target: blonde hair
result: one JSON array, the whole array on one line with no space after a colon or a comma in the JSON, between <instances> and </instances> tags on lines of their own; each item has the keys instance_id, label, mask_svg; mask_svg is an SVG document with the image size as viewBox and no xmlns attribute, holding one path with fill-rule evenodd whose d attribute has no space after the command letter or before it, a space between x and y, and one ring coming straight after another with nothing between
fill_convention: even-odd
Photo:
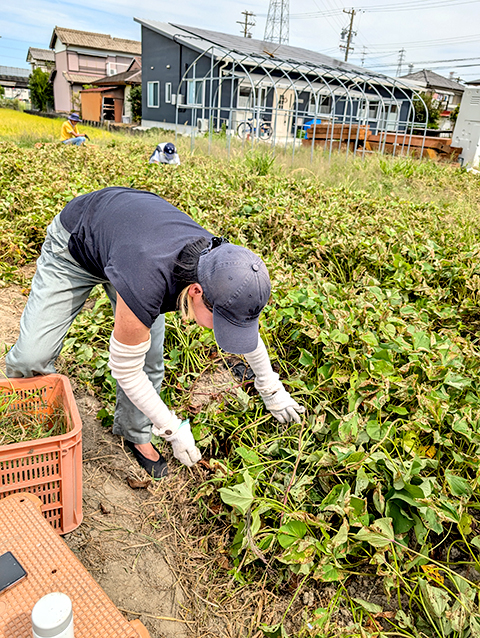
<instances>
[{"instance_id":1,"label":"blonde hair","mask_svg":"<svg viewBox=\"0 0 480 638\"><path fill-rule=\"evenodd\" d=\"M183 289L180 294L177 301L177 309L180 311L182 320L185 321L196 321L196 317L194 311L192 298L189 294L190 284Z\"/></svg>"}]
</instances>

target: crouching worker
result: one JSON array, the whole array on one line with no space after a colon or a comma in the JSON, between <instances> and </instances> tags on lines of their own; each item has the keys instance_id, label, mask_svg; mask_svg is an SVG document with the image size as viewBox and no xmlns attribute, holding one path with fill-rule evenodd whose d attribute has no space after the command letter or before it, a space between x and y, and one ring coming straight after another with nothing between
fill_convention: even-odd
<instances>
[{"instance_id":1,"label":"crouching worker","mask_svg":"<svg viewBox=\"0 0 480 638\"><path fill-rule=\"evenodd\" d=\"M152 154L149 159L149 163L154 163L171 164L180 165L180 159L178 154L176 148L173 143L159 143Z\"/></svg>"},{"instance_id":2,"label":"crouching worker","mask_svg":"<svg viewBox=\"0 0 480 638\"><path fill-rule=\"evenodd\" d=\"M79 116L75 113L71 113L68 117L67 121L63 123L61 130L61 141L65 144L82 145L88 137L87 135L81 135L78 130L77 125L81 120Z\"/></svg>"},{"instance_id":3,"label":"crouching worker","mask_svg":"<svg viewBox=\"0 0 480 638\"><path fill-rule=\"evenodd\" d=\"M228 352L244 355L256 376L255 385L269 411L282 423L297 421L304 410L288 393L273 370L264 344L258 333L259 315L270 297L270 279L263 261L251 251L214 236L178 209L153 193L120 187L112 187L76 197L49 224L28 300L20 322L20 337L6 357L8 377L28 377L55 372L55 363L70 325L82 308L94 286L102 284L114 309L114 328L110 340L110 368L118 384L113 433L122 436L139 463L151 476L159 478L167 474L167 463L151 441L152 432L170 442L175 458L190 467L201 458L187 420L182 420L161 400L159 393L164 373L163 349L165 326L165 313L179 308L184 316L195 320L198 325L212 329L219 347Z\"/></svg>"}]
</instances>

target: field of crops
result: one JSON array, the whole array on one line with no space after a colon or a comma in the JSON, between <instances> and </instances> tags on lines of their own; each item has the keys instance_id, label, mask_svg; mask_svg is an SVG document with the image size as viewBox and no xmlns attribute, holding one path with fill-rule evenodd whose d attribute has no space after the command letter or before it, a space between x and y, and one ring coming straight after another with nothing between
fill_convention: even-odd
<instances>
[{"instance_id":1,"label":"field of crops","mask_svg":"<svg viewBox=\"0 0 480 638\"><path fill-rule=\"evenodd\" d=\"M222 139L215 143L209 157L199 143L191 154L189 140L178 141L183 164L175 169L147 164L153 140L97 132L95 143L78 149L47 142L30 126L27 143L15 143L16 130L6 131L2 112L0 130L0 270L4 283L22 281L18 267L37 258L48 221L74 196L106 186L121 185L157 192L209 229L261 254L270 271L273 293L260 325L274 364L297 401L308 408L304 422L282 427L265 412L260 398L247 385L223 402L210 405L192 419L193 431L206 459L213 459L216 470L196 494L200 512L219 511L217 525L231 528L230 547L237 582L263 578L272 589L294 581L297 592L330 581L337 592L328 605L311 611L299 636L328 636L339 632L330 621L338 605L347 605L354 621L345 635L379 635L480 637L479 587L480 575L480 356L480 179L454 166L374 156L364 161L334 157L330 164L319 155L312 164L298 152L293 166L281 156L275 159L260 149L243 156L238 150L227 163ZM107 368L107 344L112 321L107 301L99 296L94 309L81 315L70 334L63 354L71 372L95 389L106 405L102 416L108 426L113 404L113 384ZM180 412L192 383L210 364L214 335L193 325L181 330L178 316L168 316L164 399ZM381 576L389 610L348 594L348 583L358 575ZM263 628L264 636L288 636L283 623Z\"/></svg>"}]
</instances>

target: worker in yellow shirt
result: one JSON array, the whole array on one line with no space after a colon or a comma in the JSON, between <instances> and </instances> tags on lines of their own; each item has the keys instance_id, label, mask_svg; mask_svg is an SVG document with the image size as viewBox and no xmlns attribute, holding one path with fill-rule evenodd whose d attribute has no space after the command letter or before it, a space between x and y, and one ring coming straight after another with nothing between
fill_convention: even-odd
<instances>
[{"instance_id":1,"label":"worker in yellow shirt","mask_svg":"<svg viewBox=\"0 0 480 638\"><path fill-rule=\"evenodd\" d=\"M81 145L84 143L88 136L80 134L77 127L77 123L81 121L79 116L75 113L71 113L68 117L67 121L63 123L61 131L61 139L62 143L66 144Z\"/></svg>"}]
</instances>

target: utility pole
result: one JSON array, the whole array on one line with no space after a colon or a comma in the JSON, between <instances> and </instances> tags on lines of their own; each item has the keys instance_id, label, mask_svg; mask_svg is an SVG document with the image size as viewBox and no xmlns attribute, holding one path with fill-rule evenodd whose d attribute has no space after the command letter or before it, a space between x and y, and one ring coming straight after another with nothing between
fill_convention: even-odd
<instances>
[{"instance_id":1,"label":"utility pole","mask_svg":"<svg viewBox=\"0 0 480 638\"><path fill-rule=\"evenodd\" d=\"M339 49L345 49L345 56L344 60L347 61L349 52L355 49L351 46L352 36L357 35L357 33L353 31L353 25L354 17L357 11L353 8L350 10L343 9L343 12L351 16L350 19L350 23L348 29L343 29L341 33L341 38L344 39L347 35L347 41L346 45L340 45Z\"/></svg>"},{"instance_id":2,"label":"utility pole","mask_svg":"<svg viewBox=\"0 0 480 638\"><path fill-rule=\"evenodd\" d=\"M252 37L251 31L250 33L249 27L254 27L256 23L253 21L249 21L250 18L254 18L255 14L246 10L241 13L246 17L243 21L238 21L236 22L242 26L243 37L248 38Z\"/></svg>"},{"instance_id":3,"label":"utility pole","mask_svg":"<svg viewBox=\"0 0 480 638\"><path fill-rule=\"evenodd\" d=\"M406 51L402 48L399 52L398 63L397 68L396 75L398 78L401 74L402 72L402 67L404 60Z\"/></svg>"},{"instance_id":4,"label":"utility pole","mask_svg":"<svg viewBox=\"0 0 480 638\"><path fill-rule=\"evenodd\" d=\"M289 44L289 0L270 0L264 37L264 41L282 44Z\"/></svg>"},{"instance_id":5,"label":"utility pole","mask_svg":"<svg viewBox=\"0 0 480 638\"><path fill-rule=\"evenodd\" d=\"M414 66L415 65L411 63L409 64L408 65L408 73L411 74L413 73Z\"/></svg>"}]
</instances>

